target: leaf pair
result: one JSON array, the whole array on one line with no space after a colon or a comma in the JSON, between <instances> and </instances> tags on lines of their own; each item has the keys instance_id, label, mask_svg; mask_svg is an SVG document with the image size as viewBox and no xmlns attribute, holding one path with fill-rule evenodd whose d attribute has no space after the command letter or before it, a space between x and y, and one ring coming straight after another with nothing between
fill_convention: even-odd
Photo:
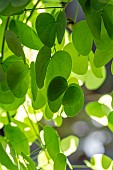
<instances>
[{"instance_id":1,"label":"leaf pair","mask_svg":"<svg viewBox=\"0 0 113 170\"><path fill-rule=\"evenodd\" d=\"M64 36L66 24L66 17L64 11L60 11L55 22L55 19L51 14L47 13L43 13L39 14L39 15L36 20L36 29L39 37L43 44L49 47L52 47L54 45L56 36L57 36L58 43L61 44L63 36Z\"/></svg>"}]
</instances>

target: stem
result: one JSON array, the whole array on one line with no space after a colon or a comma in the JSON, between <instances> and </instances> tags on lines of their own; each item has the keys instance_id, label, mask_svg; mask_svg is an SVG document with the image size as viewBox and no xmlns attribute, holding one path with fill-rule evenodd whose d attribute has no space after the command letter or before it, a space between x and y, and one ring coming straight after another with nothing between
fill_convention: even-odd
<instances>
[{"instance_id":1,"label":"stem","mask_svg":"<svg viewBox=\"0 0 113 170\"><path fill-rule=\"evenodd\" d=\"M4 52L5 40L5 32L7 29L10 17L8 16L6 21L5 30L4 28L3 39L2 44L1 55L0 62L1 64L4 56Z\"/></svg>"},{"instance_id":2,"label":"stem","mask_svg":"<svg viewBox=\"0 0 113 170\"><path fill-rule=\"evenodd\" d=\"M76 10L74 18L74 23L76 23L78 13L79 9L79 4L77 2Z\"/></svg>"},{"instance_id":3,"label":"stem","mask_svg":"<svg viewBox=\"0 0 113 170\"><path fill-rule=\"evenodd\" d=\"M76 169L80 168L81 169L87 169L89 168L85 165L72 165L73 168Z\"/></svg>"},{"instance_id":4,"label":"stem","mask_svg":"<svg viewBox=\"0 0 113 170\"><path fill-rule=\"evenodd\" d=\"M11 121L10 116L8 111L7 114L8 121L10 124Z\"/></svg>"},{"instance_id":5,"label":"stem","mask_svg":"<svg viewBox=\"0 0 113 170\"><path fill-rule=\"evenodd\" d=\"M41 7L39 8L33 8L35 9L34 10L43 9L50 9L53 8L51 9L58 8L65 8L63 7ZM23 11L29 11L33 9L26 9ZM33 11L33 12L34 12L35 11ZM29 17L28 16L28 18L29 18Z\"/></svg>"},{"instance_id":6,"label":"stem","mask_svg":"<svg viewBox=\"0 0 113 170\"><path fill-rule=\"evenodd\" d=\"M35 11L36 7L40 1L41 0L38 0L36 4L34 5L32 9L31 10L30 8L31 12L29 16L26 20L26 24L28 21L32 16L34 11ZM26 9L25 10L26 12Z\"/></svg>"}]
</instances>

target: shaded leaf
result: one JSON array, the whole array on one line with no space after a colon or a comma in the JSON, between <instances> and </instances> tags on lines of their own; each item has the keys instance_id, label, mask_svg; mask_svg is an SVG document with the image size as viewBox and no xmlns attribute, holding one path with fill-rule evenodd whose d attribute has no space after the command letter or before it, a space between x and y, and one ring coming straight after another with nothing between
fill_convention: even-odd
<instances>
[{"instance_id":1,"label":"shaded leaf","mask_svg":"<svg viewBox=\"0 0 113 170\"><path fill-rule=\"evenodd\" d=\"M57 157L54 163L54 170L66 170L66 156L64 154L60 153L57 155Z\"/></svg>"}]
</instances>

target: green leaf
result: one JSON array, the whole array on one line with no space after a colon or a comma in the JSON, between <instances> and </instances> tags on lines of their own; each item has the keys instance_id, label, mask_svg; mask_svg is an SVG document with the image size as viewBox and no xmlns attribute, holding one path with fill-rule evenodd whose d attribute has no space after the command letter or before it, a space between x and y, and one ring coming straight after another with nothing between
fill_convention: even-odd
<instances>
[{"instance_id":1,"label":"green leaf","mask_svg":"<svg viewBox=\"0 0 113 170\"><path fill-rule=\"evenodd\" d=\"M38 36L35 31L26 24L20 21L14 20L13 19L10 23L9 28L15 32L19 37L20 42L25 46L26 46L32 49L39 50L42 46L43 45L40 40Z\"/></svg>"},{"instance_id":2,"label":"green leaf","mask_svg":"<svg viewBox=\"0 0 113 170\"><path fill-rule=\"evenodd\" d=\"M15 7L25 6L31 1L29 0L23 0L25 1L21 0L17 1L19 0L11 0L11 4Z\"/></svg>"},{"instance_id":3,"label":"green leaf","mask_svg":"<svg viewBox=\"0 0 113 170\"><path fill-rule=\"evenodd\" d=\"M22 155L27 166L28 170L37 170L36 166L32 159L31 158L27 156L22 152Z\"/></svg>"},{"instance_id":4,"label":"green leaf","mask_svg":"<svg viewBox=\"0 0 113 170\"><path fill-rule=\"evenodd\" d=\"M19 61L14 63L13 63L8 70L7 75L7 79L8 85L10 89L14 95L14 96L18 98L23 98L21 97L25 96L26 92L27 92L29 83L29 68L27 64L26 65L22 62L24 61Z\"/></svg>"},{"instance_id":5,"label":"green leaf","mask_svg":"<svg viewBox=\"0 0 113 170\"><path fill-rule=\"evenodd\" d=\"M61 44L65 31L66 25L66 16L64 11L60 11L56 21L57 23L57 39L59 44Z\"/></svg>"},{"instance_id":6,"label":"green leaf","mask_svg":"<svg viewBox=\"0 0 113 170\"><path fill-rule=\"evenodd\" d=\"M101 50L97 49L94 56L94 65L97 67L101 67L109 62L113 57L112 53L113 55L113 43L111 43L109 47L107 49L103 50Z\"/></svg>"},{"instance_id":7,"label":"green leaf","mask_svg":"<svg viewBox=\"0 0 113 170\"><path fill-rule=\"evenodd\" d=\"M49 47L45 46L43 46L39 52L37 56L35 67L36 73L36 81L39 88L42 88L44 85L44 81L46 74L48 65L50 61L51 55L51 49Z\"/></svg>"},{"instance_id":8,"label":"green leaf","mask_svg":"<svg viewBox=\"0 0 113 170\"><path fill-rule=\"evenodd\" d=\"M19 56L24 56L24 52L20 43L16 35L13 31L9 30L8 29L5 33L6 41L9 48L16 56L21 57Z\"/></svg>"},{"instance_id":9,"label":"green leaf","mask_svg":"<svg viewBox=\"0 0 113 170\"><path fill-rule=\"evenodd\" d=\"M14 102L15 98L11 92L10 90L4 92L1 88L1 85L0 88L0 103L5 104L10 104Z\"/></svg>"},{"instance_id":10,"label":"green leaf","mask_svg":"<svg viewBox=\"0 0 113 170\"><path fill-rule=\"evenodd\" d=\"M67 116L71 117L76 115L82 108L84 104L84 95L82 89L78 86L80 85L74 84L70 84L70 85L67 89L62 100L62 104L64 105L64 110Z\"/></svg>"},{"instance_id":11,"label":"green leaf","mask_svg":"<svg viewBox=\"0 0 113 170\"><path fill-rule=\"evenodd\" d=\"M0 163L6 167L8 169L18 170L18 167L15 165L13 163L9 157L6 153L2 146L1 142L0 145L0 152L2 156L0 156Z\"/></svg>"},{"instance_id":12,"label":"green leaf","mask_svg":"<svg viewBox=\"0 0 113 170\"><path fill-rule=\"evenodd\" d=\"M72 70L74 73L82 75L86 73L88 68L88 56L85 56L79 55L74 46L73 43L68 43L64 48L65 52L66 50L70 55L72 59Z\"/></svg>"},{"instance_id":13,"label":"green leaf","mask_svg":"<svg viewBox=\"0 0 113 170\"><path fill-rule=\"evenodd\" d=\"M75 152L77 150L79 142L79 138L75 136L71 135L70 136L63 138L61 142L61 148L63 152L66 156L68 156Z\"/></svg>"},{"instance_id":14,"label":"green leaf","mask_svg":"<svg viewBox=\"0 0 113 170\"><path fill-rule=\"evenodd\" d=\"M57 133L53 128L49 126L45 126L44 129L44 138L48 153L49 153L50 157L54 160L58 157L57 156L60 152L59 143L60 139L58 134Z\"/></svg>"},{"instance_id":15,"label":"green leaf","mask_svg":"<svg viewBox=\"0 0 113 170\"><path fill-rule=\"evenodd\" d=\"M92 47L93 37L88 26L86 21L84 20L79 22L75 25L75 26L72 33L72 37L73 43L76 49L80 54L85 56L88 55L91 50Z\"/></svg>"},{"instance_id":16,"label":"green leaf","mask_svg":"<svg viewBox=\"0 0 113 170\"><path fill-rule=\"evenodd\" d=\"M109 113L108 118L108 126L112 132L113 130L113 111Z\"/></svg>"},{"instance_id":17,"label":"green leaf","mask_svg":"<svg viewBox=\"0 0 113 170\"><path fill-rule=\"evenodd\" d=\"M109 47L112 42L112 41L108 35L108 34L105 28L103 21L102 21L101 25L101 29L100 38L99 40L95 38L94 37L94 41L96 45L96 47L100 50L105 50Z\"/></svg>"},{"instance_id":18,"label":"green leaf","mask_svg":"<svg viewBox=\"0 0 113 170\"><path fill-rule=\"evenodd\" d=\"M61 126L63 121L62 116L60 116L58 115L54 120L54 122L55 126L60 127Z\"/></svg>"},{"instance_id":19,"label":"green leaf","mask_svg":"<svg viewBox=\"0 0 113 170\"><path fill-rule=\"evenodd\" d=\"M46 119L51 120L53 117L53 113L50 109L48 105L46 105L44 115Z\"/></svg>"},{"instance_id":20,"label":"green leaf","mask_svg":"<svg viewBox=\"0 0 113 170\"><path fill-rule=\"evenodd\" d=\"M57 51L52 57L49 63L47 71L46 80L46 82L47 86L53 78L57 76L61 76L65 78L66 79L68 78L71 72L72 64L72 62L71 57L68 52L64 51Z\"/></svg>"},{"instance_id":21,"label":"green leaf","mask_svg":"<svg viewBox=\"0 0 113 170\"><path fill-rule=\"evenodd\" d=\"M47 96L49 101L53 101L60 97L65 91L66 90L68 86L67 81L66 79L60 76L56 76L58 77L53 78L48 87Z\"/></svg>"},{"instance_id":22,"label":"green leaf","mask_svg":"<svg viewBox=\"0 0 113 170\"><path fill-rule=\"evenodd\" d=\"M111 66L111 72L113 76L113 60Z\"/></svg>"},{"instance_id":23,"label":"green leaf","mask_svg":"<svg viewBox=\"0 0 113 170\"><path fill-rule=\"evenodd\" d=\"M33 62L31 62L30 69L31 83L31 90L34 102L36 100L37 94L37 90L36 77L35 67L35 63Z\"/></svg>"},{"instance_id":24,"label":"green leaf","mask_svg":"<svg viewBox=\"0 0 113 170\"><path fill-rule=\"evenodd\" d=\"M113 11L113 5L110 4L104 7L102 12L102 16L104 23L105 27L110 38L113 40L113 19L112 15Z\"/></svg>"},{"instance_id":25,"label":"green leaf","mask_svg":"<svg viewBox=\"0 0 113 170\"><path fill-rule=\"evenodd\" d=\"M11 126L11 124L7 124L4 128L4 131L5 135L8 139L11 144L18 154L21 154L21 152L24 152L26 155L30 153L30 151L27 139L25 135L19 128L20 127L15 126Z\"/></svg>"},{"instance_id":26,"label":"green leaf","mask_svg":"<svg viewBox=\"0 0 113 170\"><path fill-rule=\"evenodd\" d=\"M101 24L101 11L95 11L91 6L91 2L92 1L88 0L85 5L85 9L84 9L86 20L91 31L93 35L96 39L100 39Z\"/></svg>"},{"instance_id":27,"label":"green leaf","mask_svg":"<svg viewBox=\"0 0 113 170\"><path fill-rule=\"evenodd\" d=\"M103 9L106 4L107 6L107 4L109 0L108 0L104 2L105 1L96 0L96 3L95 0L91 0L92 6L94 10L99 11Z\"/></svg>"},{"instance_id":28,"label":"green leaf","mask_svg":"<svg viewBox=\"0 0 113 170\"><path fill-rule=\"evenodd\" d=\"M39 15L36 20L36 29L39 37L43 44L49 46L47 47L52 47L54 45L56 34L57 29L57 25L54 18L51 14L47 13L43 13L39 14Z\"/></svg>"},{"instance_id":29,"label":"green leaf","mask_svg":"<svg viewBox=\"0 0 113 170\"><path fill-rule=\"evenodd\" d=\"M66 156L64 154L60 153L57 155L57 157L54 163L54 170L66 170Z\"/></svg>"},{"instance_id":30,"label":"green leaf","mask_svg":"<svg viewBox=\"0 0 113 170\"><path fill-rule=\"evenodd\" d=\"M94 60L94 56L93 52L90 52L89 56L89 60L91 65L91 69L94 75L98 78L103 78L103 68L102 67L98 68L95 67L93 60Z\"/></svg>"},{"instance_id":31,"label":"green leaf","mask_svg":"<svg viewBox=\"0 0 113 170\"><path fill-rule=\"evenodd\" d=\"M0 83L4 80L6 79L6 74L3 69L2 65L0 63Z\"/></svg>"}]
</instances>

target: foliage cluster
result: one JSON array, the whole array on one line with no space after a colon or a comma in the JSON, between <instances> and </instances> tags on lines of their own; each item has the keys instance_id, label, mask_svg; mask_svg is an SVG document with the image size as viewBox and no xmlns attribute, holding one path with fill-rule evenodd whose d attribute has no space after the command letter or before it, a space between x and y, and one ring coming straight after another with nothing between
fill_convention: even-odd
<instances>
[{"instance_id":1,"label":"foliage cluster","mask_svg":"<svg viewBox=\"0 0 113 170\"><path fill-rule=\"evenodd\" d=\"M0 136L0 164L0 169L18 170L34 170L38 169L47 170L65 170L67 165L71 170L80 166L75 165L71 165L68 159L69 155L76 151L79 143L79 138L76 136L69 136L61 140L56 130L52 127L48 125L45 126L40 123L40 119L53 120L55 126L61 126L64 118L76 116L80 112L84 105L84 94L81 86L84 84L88 90L94 90L101 86L106 77L105 65L112 59L113 55L113 0L78 0L84 12L86 19L76 23L76 17L74 21L75 25L70 35L66 28L68 24L65 13L65 9L70 1L68 0L63 0L65 5L63 7L60 0L33 0L0 0L0 47L1 51L0 66L0 128L3 128L4 136ZM90 117L113 131L113 109L112 94L100 97L99 101L88 103L86 107L86 112ZM91 169L106 170L113 170L113 160L105 155L96 154L89 161L85 160L86 167L90 167ZM37 166L30 157L33 153L30 152L30 146L34 141L37 145L37 155L38 163ZM110 103L103 102L105 97L109 99ZM96 48L95 52L92 51L92 45L95 44ZM113 62L111 65L111 73L113 73Z\"/></svg>"}]
</instances>

